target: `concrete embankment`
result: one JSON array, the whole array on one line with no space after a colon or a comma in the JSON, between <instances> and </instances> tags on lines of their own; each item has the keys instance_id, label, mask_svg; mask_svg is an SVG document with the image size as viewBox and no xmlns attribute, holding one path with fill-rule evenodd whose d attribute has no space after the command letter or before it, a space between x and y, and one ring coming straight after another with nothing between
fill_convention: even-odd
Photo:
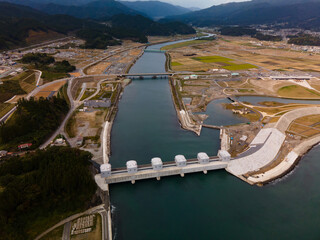
<instances>
[{"instance_id":1,"label":"concrete embankment","mask_svg":"<svg viewBox=\"0 0 320 240\"><path fill-rule=\"evenodd\" d=\"M194 123L192 119L190 117L188 112L187 112L184 104L181 100L178 93L174 83L174 79L170 78L169 80L171 91L171 93L176 112L181 126L182 128L193 132L200 136L202 127L202 125Z\"/></svg>"},{"instance_id":2,"label":"concrete embankment","mask_svg":"<svg viewBox=\"0 0 320 240\"><path fill-rule=\"evenodd\" d=\"M266 128L262 129L251 144L249 150L253 152L248 155L244 152L243 156L231 162L227 169L228 171L241 179L251 184L256 184L261 185L267 183L283 176L292 170L305 153L320 142L320 135L303 141L297 146L284 158L282 162L273 168L262 173L254 174L264 167L270 165L281 150L281 145L285 143L285 134L292 122L299 118L316 114L320 114L320 107L308 107L291 111L282 116L274 127L275 128ZM245 177L246 173L250 176Z\"/></svg>"},{"instance_id":3,"label":"concrete embankment","mask_svg":"<svg viewBox=\"0 0 320 240\"><path fill-rule=\"evenodd\" d=\"M320 136L315 137L304 141L292 150L285 158L281 163L274 168L262 174L253 175L251 176L247 179L250 184L259 184L261 185L266 184L276 179L280 178L284 176L294 169L295 167L305 154L311 149L320 143Z\"/></svg>"}]
</instances>

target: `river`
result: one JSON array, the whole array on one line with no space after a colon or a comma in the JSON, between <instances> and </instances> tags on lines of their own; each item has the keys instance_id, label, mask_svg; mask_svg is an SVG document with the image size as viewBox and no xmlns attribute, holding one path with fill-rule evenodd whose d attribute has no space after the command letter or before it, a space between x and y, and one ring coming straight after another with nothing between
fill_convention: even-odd
<instances>
[{"instance_id":1,"label":"river","mask_svg":"<svg viewBox=\"0 0 320 240\"><path fill-rule=\"evenodd\" d=\"M134 185L127 183L110 186L111 203L113 207L113 232L116 240L153 240L174 239L178 240L227 239L320 239L320 189L317 183L320 182L320 164L318 160L320 153L320 148L315 148L303 158L302 162L296 170L278 183L268 185L262 188L251 186L234 177L223 170L211 172L207 175L201 174L191 174L184 177L170 177L164 178L160 181L153 180L139 181ZM134 80L125 90L119 105L119 111L113 127L111 145L112 154L110 161L113 167L125 166L125 162L132 159L136 160L139 164L148 163L152 157L160 157L165 161L172 161L175 155L183 154L187 157L195 157L198 152L204 151L211 155L215 155L220 147L219 131L203 129L201 137L180 128L171 97L169 84L167 79L148 79L144 80ZM145 53L132 68L130 72L165 72L164 66L165 58L163 53ZM224 117L226 121L233 121L233 114ZM214 115L219 116L219 108ZM153 50L160 46L152 46Z\"/></svg>"}]
</instances>

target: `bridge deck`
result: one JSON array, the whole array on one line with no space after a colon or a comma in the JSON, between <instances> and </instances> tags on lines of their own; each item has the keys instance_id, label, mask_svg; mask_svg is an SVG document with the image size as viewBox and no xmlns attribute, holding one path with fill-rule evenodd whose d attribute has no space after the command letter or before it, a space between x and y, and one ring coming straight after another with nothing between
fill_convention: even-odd
<instances>
[{"instance_id":1,"label":"bridge deck","mask_svg":"<svg viewBox=\"0 0 320 240\"><path fill-rule=\"evenodd\" d=\"M184 176L184 174L191 173L202 172L207 173L207 171L222 169L226 169L228 162L219 161L220 158L214 157L210 158L210 162L206 164L201 164L195 159L191 159L187 161L187 165L184 167L177 167L175 162L168 162L163 164L163 169L159 170L154 170L151 165L143 165L138 167L138 172L134 174L128 173L125 168L115 169L112 172L111 176L102 179L100 174L96 175L96 181L99 186L103 189L105 184L112 184L126 182L130 182L134 183L137 180L149 179L154 178L160 180L161 177L176 175Z\"/></svg>"}]
</instances>

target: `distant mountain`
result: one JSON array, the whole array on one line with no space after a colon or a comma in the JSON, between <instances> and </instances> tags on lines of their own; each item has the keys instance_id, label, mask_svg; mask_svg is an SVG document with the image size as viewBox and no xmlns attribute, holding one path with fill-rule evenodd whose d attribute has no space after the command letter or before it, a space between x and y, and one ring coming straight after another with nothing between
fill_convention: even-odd
<instances>
[{"instance_id":1,"label":"distant mountain","mask_svg":"<svg viewBox=\"0 0 320 240\"><path fill-rule=\"evenodd\" d=\"M2 0L4 1L16 4L28 6L35 7L35 6L44 5L52 3L62 5L72 5L76 6L79 5L83 5L91 2L95 0Z\"/></svg>"},{"instance_id":2,"label":"distant mountain","mask_svg":"<svg viewBox=\"0 0 320 240\"><path fill-rule=\"evenodd\" d=\"M177 16L170 17L165 21L172 20L177 20L192 24L196 26L229 25L241 25L262 24L285 23L287 27L299 27L316 29L320 28L319 21L320 23L320 0L252 0L254 1L235 3L229 3L211 7L206 9Z\"/></svg>"},{"instance_id":3,"label":"distant mountain","mask_svg":"<svg viewBox=\"0 0 320 240\"><path fill-rule=\"evenodd\" d=\"M122 29L126 29L137 32L140 32L145 35L163 35L188 34L192 34L196 33L193 28L183 23L179 22L159 23L140 15L132 16L125 15L121 14L123 15L118 15L114 16L110 19L108 19L109 24L113 27Z\"/></svg>"},{"instance_id":4,"label":"distant mountain","mask_svg":"<svg viewBox=\"0 0 320 240\"><path fill-rule=\"evenodd\" d=\"M111 45L120 44L119 39L128 39L141 42L147 42L147 35L162 35L185 34L196 33L193 28L183 23L175 22L161 24L145 17L138 15L129 15L121 14L107 18L103 13L104 18L99 20L81 19L66 15L50 15L26 6L18 5L5 2L0 2L0 49L9 49L27 45L31 34L33 39L42 38L46 34L52 36L64 34L65 36L70 32L87 41L84 47L91 48L100 48L104 49ZM108 24L104 24L107 20Z\"/></svg>"},{"instance_id":5,"label":"distant mountain","mask_svg":"<svg viewBox=\"0 0 320 240\"><path fill-rule=\"evenodd\" d=\"M188 9L191 11L197 11L201 10L201 8L195 7L189 7Z\"/></svg>"},{"instance_id":6,"label":"distant mountain","mask_svg":"<svg viewBox=\"0 0 320 240\"><path fill-rule=\"evenodd\" d=\"M39 6L38 9L49 14L63 14L73 16L79 18L84 18L99 19L105 17L109 17L120 14L135 14L133 15L139 14L137 11L133 10L119 2L112 0L100 0L98 1L93 1L84 5L76 6L67 6L55 4L53 3Z\"/></svg>"},{"instance_id":7,"label":"distant mountain","mask_svg":"<svg viewBox=\"0 0 320 240\"><path fill-rule=\"evenodd\" d=\"M145 15L149 17L154 19L158 19L164 17L178 15L187 13L191 11L189 9L178 6L176 6L171 4L158 1L137 1L133 2L125 1L121 1L121 3L132 9L144 14Z\"/></svg>"}]
</instances>

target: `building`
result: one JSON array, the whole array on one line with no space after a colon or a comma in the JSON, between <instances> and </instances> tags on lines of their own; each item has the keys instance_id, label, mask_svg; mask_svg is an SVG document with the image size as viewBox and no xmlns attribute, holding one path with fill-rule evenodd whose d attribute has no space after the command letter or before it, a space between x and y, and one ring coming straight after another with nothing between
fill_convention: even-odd
<instances>
[{"instance_id":1,"label":"building","mask_svg":"<svg viewBox=\"0 0 320 240\"><path fill-rule=\"evenodd\" d=\"M131 160L126 163L128 173L133 174L137 173L138 169L137 162L135 160Z\"/></svg>"},{"instance_id":2,"label":"building","mask_svg":"<svg viewBox=\"0 0 320 240\"><path fill-rule=\"evenodd\" d=\"M104 99L100 100L87 100L84 102L84 106L86 107L99 108L107 108L111 106L111 100L109 99Z\"/></svg>"},{"instance_id":3,"label":"building","mask_svg":"<svg viewBox=\"0 0 320 240\"><path fill-rule=\"evenodd\" d=\"M162 158L152 158L151 162L152 164L153 169L156 170L161 170L163 167L163 163L161 159Z\"/></svg>"},{"instance_id":4,"label":"building","mask_svg":"<svg viewBox=\"0 0 320 240\"><path fill-rule=\"evenodd\" d=\"M190 79L194 79L192 80L198 79L198 75L190 75Z\"/></svg>"},{"instance_id":5,"label":"building","mask_svg":"<svg viewBox=\"0 0 320 240\"><path fill-rule=\"evenodd\" d=\"M107 164L109 163L106 164L102 164L100 167L101 176L102 178L106 178L110 176L111 176L111 164Z\"/></svg>"},{"instance_id":6,"label":"building","mask_svg":"<svg viewBox=\"0 0 320 240\"><path fill-rule=\"evenodd\" d=\"M32 146L32 143L25 143L27 144L22 144L18 146L18 150L19 148L20 150L28 148Z\"/></svg>"},{"instance_id":7,"label":"building","mask_svg":"<svg viewBox=\"0 0 320 240\"><path fill-rule=\"evenodd\" d=\"M209 163L209 156L205 153L202 152L197 154L197 158L200 164L205 164Z\"/></svg>"},{"instance_id":8,"label":"building","mask_svg":"<svg viewBox=\"0 0 320 240\"><path fill-rule=\"evenodd\" d=\"M0 158L3 157L5 157L6 156L8 152L4 150L1 150L0 153Z\"/></svg>"},{"instance_id":9,"label":"building","mask_svg":"<svg viewBox=\"0 0 320 240\"><path fill-rule=\"evenodd\" d=\"M225 150L219 150L218 155L219 159L222 161L226 162L231 160L231 156L229 152Z\"/></svg>"},{"instance_id":10,"label":"building","mask_svg":"<svg viewBox=\"0 0 320 240\"><path fill-rule=\"evenodd\" d=\"M175 155L175 160L177 167L182 167L186 166L187 161L186 158L182 155L177 155L176 157Z\"/></svg>"},{"instance_id":11,"label":"building","mask_svg":"<svg viewBox=\"0 0 320 240\"><path fill-rule=\"evenodd\" d=\"M269 77L273 80L310 80L313 78L310 76L271 76Z\"/></svg>"},{"instance_id":12,"label":"building","mask_svg":"<svg viewBox=\"0 0 320 240\"><path fill-rule=\"evenodd\" d=\"M243 115L248 114L251 112L246 108L242 109L234 109L231 111L235 114L240 114Z\"/></svg>"},{"instance_id":13,"label":"building","mask_svg":"<svg viewBox=\"0 0 320 240\"><path fill-rule=\"evenodd\" d=\"M79 146L83 145L83 139L84 141L83 137L80 136L77 140L76 145Z\"/></svg>"}]
</instances>

